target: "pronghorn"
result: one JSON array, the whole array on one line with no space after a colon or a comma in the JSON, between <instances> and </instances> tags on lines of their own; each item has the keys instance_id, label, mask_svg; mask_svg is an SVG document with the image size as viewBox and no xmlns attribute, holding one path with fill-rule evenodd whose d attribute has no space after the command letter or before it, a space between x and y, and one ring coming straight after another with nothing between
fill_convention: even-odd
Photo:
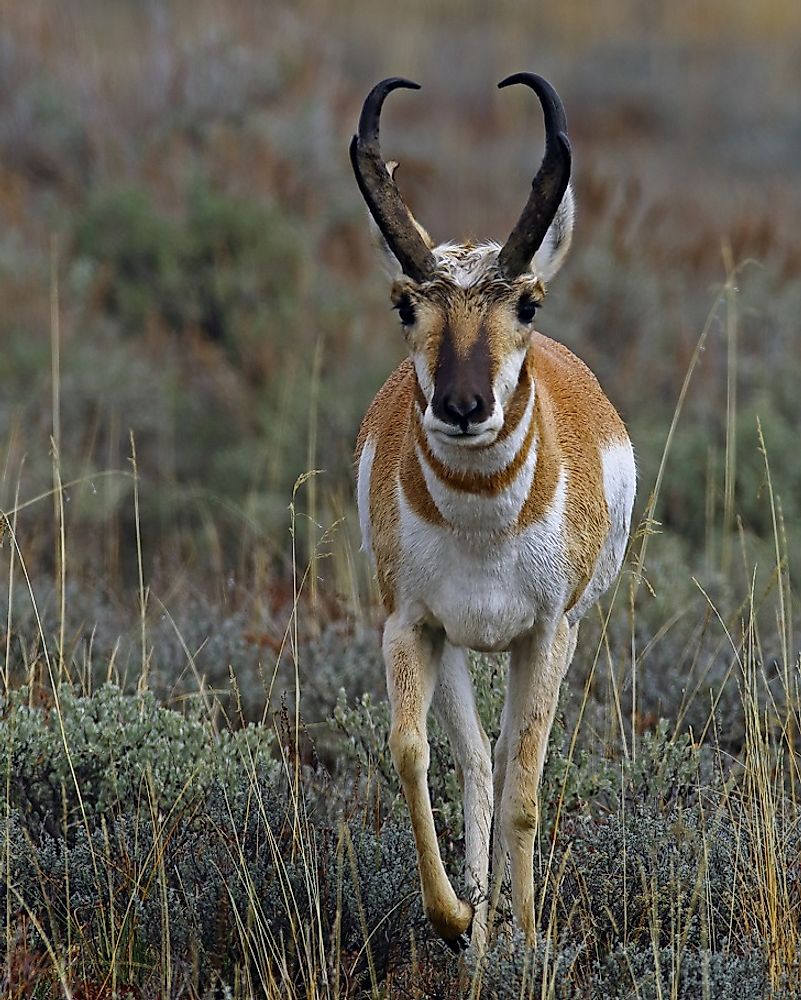
<instances>
[{"instance_id":1,"label":"pronghorn","mask_svg":"<svg viewBox=\"0 0 801 1000\"><path fill-rule=\"evenodd\" d=\"M553 88L540 76L519 72L498 85L525 84L537 94L544 113L547 148L524 210L506 243L445 243L436 247L404 203L379 146L379 117L385 97L396 88L420 89L417 84L396 77L377 84L366 98L350 151L353 168L394 277L391 295L410 352L376 395L362 423L357 444L359 514L364 548L371 555L387 616L382 640L392 721L389 744L409 808L417 850L424 908L437 933L455 946L463 946L472 923L472 944L484 947L488 921L490 829L494 812L492 874L497 887L510 861L513 913L529 940L535 934L533 856L538 814L538 787L561 682L575 650L578 621L615 578L621 566L629 532L636 477L632 447L622 421L588 368L564 346L536 332L532 324L549 282L565 259L572 233L571 155L562 103ZM467 902L457 896L442 865L427 784L429 757L426 718L432 704L450 742L463 784ZM493 770L489 742L476 710L466 650L510 652L508 685Z\"/></svg>"}]
</instances>

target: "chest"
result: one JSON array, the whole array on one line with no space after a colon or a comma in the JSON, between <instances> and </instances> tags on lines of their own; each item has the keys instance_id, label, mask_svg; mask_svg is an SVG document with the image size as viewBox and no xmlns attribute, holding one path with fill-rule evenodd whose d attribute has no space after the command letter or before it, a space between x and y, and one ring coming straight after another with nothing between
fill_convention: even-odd
<instances>
[{"instance_id":1,"label":"chest","mask_svg":"<svg viewBox=\"0 0 801 1000\"><path fill-rule=\"evenodd\" d=\"M504 650L515 637L533 626L537 619L563 600L569 584L564 543L564 481L557 488L553 504L544 517L521 530L514 524L500 530L455 531L450 525L433 524L419 517L401 494L399 501L399 522L400 572L397 580L399 603L406 605L411 615L420 615L444 628L451 643L481 650Z\"/></svg>"}]
</instances>

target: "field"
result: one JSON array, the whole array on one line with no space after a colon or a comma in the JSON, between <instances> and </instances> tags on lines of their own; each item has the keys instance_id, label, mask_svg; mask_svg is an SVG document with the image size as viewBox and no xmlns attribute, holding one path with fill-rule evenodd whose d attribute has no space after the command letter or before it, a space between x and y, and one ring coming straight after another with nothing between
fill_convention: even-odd
<instances>
[{"instance_id":1,"label":"field","mask_svg":"<svg viewBox=\"0 0 801 1000\"><path fill-rule=\"evenodd\" d=\"M794 573L801 564L800 332L801 7L783 1L674 4L629 0L553 5L409 0L408 4L334 2L0 0L0 744L2 767L0 994L5 998L378 998L752 1000L801 994L801 660ZM587 361L628 424L640 469L635 528L621 581L585 620L550 742L536 871L539 941L527 948L502 907L490 954L453 956L423 919L410 823L388 753L377 594L357 537L351 455L361 414L404 348L346 153L363 98L375 80L398 73L420 81L423 92L392 95L382 122L382 145L416 214L435 237L505 237L523 204L541 154L541 122L531 94L495 90L496 81L521 68L543 73L561 92L570 122L578 213L573 248L537 323ZM446 867L459 886L463 849L460 791L444 737L433 727L430 781ZM474 658L474 677L487 732L497 732L505 666L503 656Z\"/></svg>"}]
</instances>

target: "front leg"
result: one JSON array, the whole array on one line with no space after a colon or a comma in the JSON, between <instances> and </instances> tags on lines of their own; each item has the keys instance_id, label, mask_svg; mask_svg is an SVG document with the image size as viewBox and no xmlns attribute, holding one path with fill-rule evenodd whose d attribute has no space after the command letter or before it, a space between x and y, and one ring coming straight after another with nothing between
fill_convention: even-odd
<instances>
[{"instance_id":1,"label":"front leg","mask_svg":"<svg viewBox=\"0 0 801 1000\"><path fill-rule=\"evenodd\" d=\"M465 841L465 879L467 892L475 907L471 935L471 946L480 954L486 946L488 910L488 876L490 829L492 817L492 786L490 745L476 706L466 650L445 642L433 704L435 713L449 740L462 783Z\"/></svg>"},{"instance_id":2,"label":"front leg","mask_svg":"<svg viewBox=\"0 0 801 1000\"><path fill-rule=\"evenodd\" d=\"M560 685L572 655L576 631L570 629L563 616L557 627L541 627L515 641L511 648L508 686L504 711L504 723L501 741L506 753L505 774L502 781L496 781L496 791L501 789L501 802L496 801L504 847L508 852L511 865L512 904L515 916L528 939L532 940L535 932L533 870L535 836L539 819L539 786L550 733L558 701Z\"/></svg>"},{"instance_id":3,"label":"front leg","mask_svg":"<svg viewBox=\"0 0 801 1000\"><path fill-rule=\"evenodd\" d=\"M444 632L421 624L405 625L394 613L387 620L384 631L383 648L391 713L389 745L394 764L399 774L410 814L417 851L424 909L438 934L450 943L458 941L470 925L472 916L471 906L458 898L449 881L441 859L427 782L430 751L427 736L426 718L435 688L444 639Z\"/></svg>"}]
</instances>

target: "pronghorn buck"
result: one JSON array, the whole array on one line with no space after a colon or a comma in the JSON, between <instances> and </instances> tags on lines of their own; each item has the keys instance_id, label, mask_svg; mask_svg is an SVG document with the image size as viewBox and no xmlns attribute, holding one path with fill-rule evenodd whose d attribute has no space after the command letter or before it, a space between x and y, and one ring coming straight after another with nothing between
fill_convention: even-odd
<instances>
[{"instance_id":1,"label":"pronghorn buck","mask_svg":"<svg viewBox=\"0 0 801 1000\"><path fill-rule=\"evenodd\" d=\"M588 368L564 346L534 331L534 316L570 245L572 228L571 155L562 103L553 88L540 76L520 72L498 85L525 84L537 94L544 113L547 147L523 212L505 244L434 243L407 209L379 147L379 116L386 96L397 87L418 89L418 85L396 77L377 84L366 98L350 151L354 171L394 277L391 294L410 352L378 392L362 423L357 444L359 513L364 547L371 555L387 616L383 640L391 714L390 748L411 814L425 909L439 935L461 947L472 924L472 944L484 947L488 921L490 829L493 821L493 879L499 884L510 861L513 913L529 939L534 933L533 853L538 814L538 788L560 685L574 652L579 620L618 574L626 547L635 492L635 460L625 426ZM468 902L459 898L448 880L439 851L428 786L427 712L432 705L449 738L463 786ZM489 742L476 710L466 650L510 652L508 685L493 769Z\"/></svg>"}]
</instances>

